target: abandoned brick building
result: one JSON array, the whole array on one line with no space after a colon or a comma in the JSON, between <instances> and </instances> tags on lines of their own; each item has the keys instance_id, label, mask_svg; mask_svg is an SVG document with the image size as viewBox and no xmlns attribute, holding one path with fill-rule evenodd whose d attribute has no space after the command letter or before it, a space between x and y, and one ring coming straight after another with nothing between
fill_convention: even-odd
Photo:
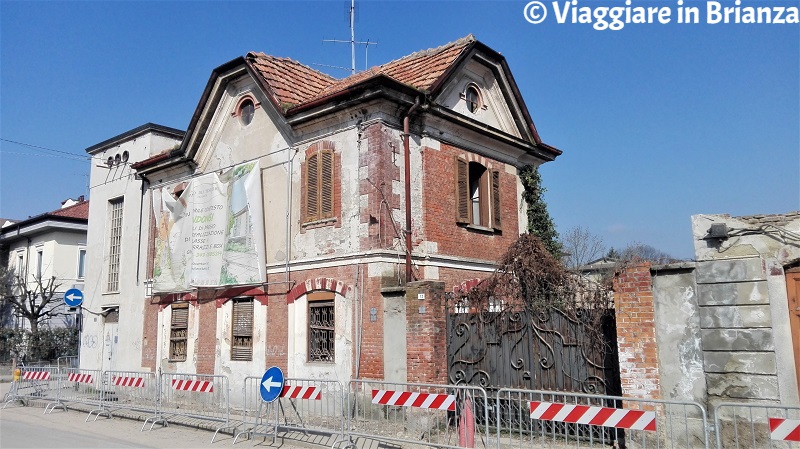
<instances>
[{"instance_id":1,"label":"abandoned brick building","mask_svg":"<svg viewBox=\"0 0 800 449\"><path fill-rule=\"evenodd\" d=\"M519 169L554 160L562 151L542 142L504 57L470 36L445 45L412 54L343 79L334 78L295 61L253 52L214 68L186 132L154 124L143 125L86 150L107 163L92 167L93 192L90 215L85 308L96 313L86 319L80 364L87 369L164 370L228 375L237 390L245 376L260 375L266 366L279 365L289 377L347 380L358 377L399 381L447 382L446 368L440 364L443 339L433 295L488 275L505 249L527 228Z\"/></svg>"}]
</instances>

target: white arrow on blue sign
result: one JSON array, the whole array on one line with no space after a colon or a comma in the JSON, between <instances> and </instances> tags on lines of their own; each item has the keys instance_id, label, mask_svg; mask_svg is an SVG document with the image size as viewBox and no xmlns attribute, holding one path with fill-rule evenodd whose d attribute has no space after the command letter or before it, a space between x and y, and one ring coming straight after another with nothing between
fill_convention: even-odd
<instances>
[{"instance_id":1,"label":"white arrow on blue sign","mask_svg":"<svg viewBox=\"0 0 800 449\"><path fill-rule=\"evenodd\" d=\"M260 395L263 401L268 403L273 401L279 397L283 389L284 383L284 376L282 371L278 366L273 366L266 370L266 371L262 377L260 388Z\"/></svg>"},{"instance_id":2,"label":"white arrow on blue sign","mask_svg":"<svg viewBox=\"0 0 800 449\"><path fill-rule=\"evenodd\" d=\"M72 289L67 290L64 295L64 301L67 306L72 307L77 307L81 305L83 301L84 296L82 291L73 287Z\"/></svg>"}]
</instances>

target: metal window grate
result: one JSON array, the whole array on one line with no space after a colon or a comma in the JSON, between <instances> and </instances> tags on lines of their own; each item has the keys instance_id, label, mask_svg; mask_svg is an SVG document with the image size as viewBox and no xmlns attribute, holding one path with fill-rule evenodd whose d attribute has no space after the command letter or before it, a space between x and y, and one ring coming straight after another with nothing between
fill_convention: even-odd
<instances>
[{"instance_id":1,"label":"metal window grate","mask_svg":"<svg viewBox=\"0 0 800 449\"><path fill-rule=\"evenodd\" d=\"M232 333L231 360L244 361L251 361L253 352L253 326L254 304L252 297L245 299L234 299L232 315Z\"/></svg>"},{"instance_id":2,"label":"metal window grate","mask_svg":"<svg viewBox=\"0 0 800 449\"><path fill-rule=\"evenodd\" d=\"M109 260L108 270L107 287L107 292L115 292L119 290L120 254L122 230L123 204L123 199L119 198L109 202L110 206Z\"/></svg>"},{"instance_id":3,"label":"metal window grate","mask_svg":"<svg viewBox=\"0 0 800 449\"><path fill-rule=\"evenodd\" d=\"M335 322L334 301L316 301L309 303L308 325L309 329L308 336L308 360L312 361L335 362L335 349L334 345L335 341L334 332Z\"/></svg>"}]
</instances>

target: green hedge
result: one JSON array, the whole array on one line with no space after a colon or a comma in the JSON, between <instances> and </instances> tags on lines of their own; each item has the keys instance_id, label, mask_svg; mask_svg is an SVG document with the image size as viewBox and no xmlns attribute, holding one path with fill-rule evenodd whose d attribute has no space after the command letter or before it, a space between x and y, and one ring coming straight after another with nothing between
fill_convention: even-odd
<instances>
[{"instance_id":1,"label":"green hedge","mask_svg":"<svg viewBox=\"0 0 800 449\"><path fill-rule=\"evenodd\" d=\"M73 328L41 329L35 334L28 330L20 329L0 328L0 361L7 361L12 360L14 356L20 357L25 354L27 361L54 361L63 356L77 356L79 337L78 330Z\"/></svg>"}]
</instances>

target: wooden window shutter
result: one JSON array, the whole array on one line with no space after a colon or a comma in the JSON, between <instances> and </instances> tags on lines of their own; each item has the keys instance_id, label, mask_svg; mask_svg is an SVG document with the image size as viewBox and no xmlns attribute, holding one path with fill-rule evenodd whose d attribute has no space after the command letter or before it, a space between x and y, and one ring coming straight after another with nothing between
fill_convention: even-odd
<instances>
[{"instance_id":1,"label":"wooden window shutter","mask_svg":"<svg viewBox=\"0 0 800 449\"><path fill-rule=\"evenodd\" d=\"M239 299L233 301L232 320L232 333L231 360L247 361L252 360L253 310L253 299Z\"/></svg>"},{"instance_id":2,"label":"wooden window shutter","mask_svg":"<svg viewBox=\"0 0 800 449\"><path fill-rule=\"evenodd\" d=\"M319 178L318 155L314 154L308 158L307 162L306 207L306 221L311 221L319 219Z\"/></svg>"},{"instance_id":3,"label":"wooden window shutter","mask_svg":"<svg viewBox=\"0 0 800 449\"><path fill-rule=\"evenodd\" d=\"M500 191L500 178L499 171L493 170L491 173L491 202L493 221L492 227L499 230L501 227L501 214Z\"/></svg>"},{"instance_id":4,"label":"wooden window shutter","mask_svg":"<svg viewBox=\"0 0 800 449\"><path fill-rule=\"evenodd\" d=\"M469 215L470 211L469 172L469 165L466 160L456 157L455 160L456 186L456 223L469 223L470 219Z\"/></svg>"},{"instance_id":5,"label":"wooden window shutter","mask_svg":"<svg viewBox=\"0 0 800 449\"><path fill-rule=\"evenodd\" d=\"M320 178L319 182L320 190L320 196L319 201L320 205L319 216L320 219L333 217L334 211L334 192L333 185L334 181L333 176L334 158L334 154L331 150L320 151Z\"/></svg>"},{"instance_id":6,"label":"wooden window shutter","mask_svg":"<svg viewBox=\"0 0 800 449\"><path fill-rule=\"evenodd\" d=\"M185 304L173 304L172 309L171 324L172 328L180 329L181 328L188 328L188 304L184 303Z\"/></svg>"}]
</instances>

